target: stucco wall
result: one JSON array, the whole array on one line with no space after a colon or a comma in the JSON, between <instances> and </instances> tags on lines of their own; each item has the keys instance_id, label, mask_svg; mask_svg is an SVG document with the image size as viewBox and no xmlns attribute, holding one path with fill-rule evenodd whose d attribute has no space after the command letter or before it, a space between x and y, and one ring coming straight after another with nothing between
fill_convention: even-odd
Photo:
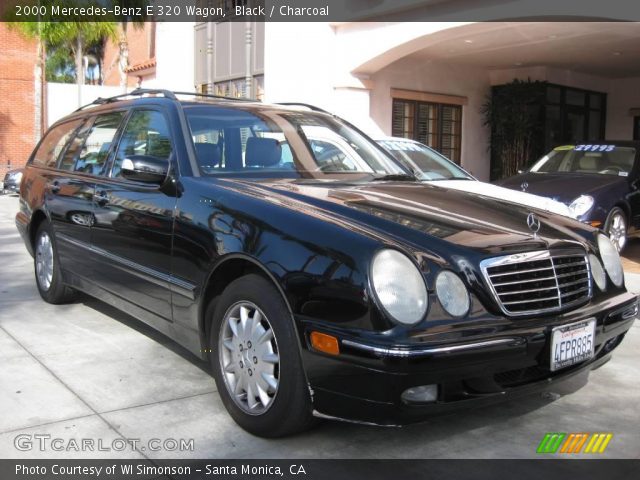
<instances>
[{"instance_id":1,"label":"stucco wall","mask_svg":"<svg viewBox=\"0 0 640 480\"><path fill-rule=\"evenodd\" d=\"M370 77L373 84L371 95L371 117L384 134L391 135L392 100L389 89L395 88L467 97L468 103L463 106L462 123L462 166L481 180L489 180L489 157L488 145L489 131L484 125L484 118L480 110L490 89L489 76L487 70L465 66L427 62L417 63L410 59L403 59L388 66Z\"/></svg>"},{"instance_id":2,"label":"stucco wall","mask_svg":"<svg viewBox=\"0 0 640 480\"><path fill-rule=\"evenodd\" d=\"M194 91L194 24L189 22L158 22L156 28L156 56L157 62L155 78L143 81L143 87L168 89L178 91Z\"/></svg>"},{"instance_id":3,"label":"stucco wall","mask_svg":"<svg viewBox=\"0 0 640 480\"><path fill-rule=\"evenodd\" d=\"M63 117L71 113L78 108L78 86L75 84L67 84L48 82L46 86L47 114L47 126L51 125ZM118 86L111 86L83 85L81 89L81 105L85 105L90 103L100 97L105 98L122 94L122 89Z\"/></svg>"},{"instance_id":4,"label":"stucco wall","mask_svg":"<svg viewBox=\"0 0 640 480\"><path fill-rule=\"evenodd\" d=\"M264 60L265 82L265 102L298 102L314 103L323 108L331 109L335 105L334 88L338 60L335 48L335 33L329 24L317 22L301 23L296 22L286 23L266 22L265 27L265 55Z\"/></svg>"},{"instance_id":5,"label":"stucco wall","mask_svg":"<svg viewBox=\"0 0 640 480\"><path fill-rule=\"evenodd\" d=\"M612 88L608 95L606 137L612 139L632 139L633 135L633 118L628 110L640 108L640 77L619 79L612 82Z\"/></svg>"}]
</instances>

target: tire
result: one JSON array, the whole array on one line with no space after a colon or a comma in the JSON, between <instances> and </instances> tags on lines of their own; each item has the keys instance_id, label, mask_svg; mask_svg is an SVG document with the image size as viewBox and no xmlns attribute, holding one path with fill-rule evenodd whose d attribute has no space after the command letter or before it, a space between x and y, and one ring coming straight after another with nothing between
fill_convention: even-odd
<instances>
[{"instance_id":1,"label":"tire","mask_svg":"<svg viewBox=\"0 0 640 480\"><path fill-rule=\"evenodd\" d=\"M76 292L64 284L56 247L51 226L48 222L44 221L38 227L35 238L34 247L34 270L36 283L40 296L47 302L53 304L60 304L67 303L73 300Z\"/></svg>"},{"instance_id":2,"label":"tire","mask_svg":"<svg viewBox=\"0 0 640 480\"><path fill-rule=\"evenodd\" d=\"M206 314L211 323L209 343L211 364L218 391L227 410L236 423L248 432L261 437L272 438L285 436L306 430L313 425L312 406L309 390L302 366L296 334L290 314L279 292L269 281L259 275L251 274L232 281L218 298L210 303ZM246 326L251 326L249 334L245 330ZM238 394L233 392L238 384Z\"/></svg>"},{"instance_id":3,"label":"tire","mask_svg":"<svg viewBox=\"0 0 640 480\"><path fill-rule=\"evenodd\" d=\"M625 214L622 209L618 207L614 207L609 213L606 220L604 230L607 234L618 251L618 252L622 252L627 243L628 222Z\"/></svg>"}]
</instances>

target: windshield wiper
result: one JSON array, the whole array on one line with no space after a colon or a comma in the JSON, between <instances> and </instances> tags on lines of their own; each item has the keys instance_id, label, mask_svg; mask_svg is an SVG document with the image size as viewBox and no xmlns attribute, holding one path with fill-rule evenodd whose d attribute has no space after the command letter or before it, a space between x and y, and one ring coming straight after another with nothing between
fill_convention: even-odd
<instances>
[{"instance_id":1,"label":"windshield wiper","mask_svg":"<svg viewBox=\"0 0 640 480\"><path fill-rule=\"evenodd\" d=\"M418 181L418 178L412 175L408 174L387 174L385 175L377 176L372 179L372 181Z\"/></svg>"},{"instance_id":2,"label":"windshield wiper","mask_svg":"<svg viewBox=\"0 0 640 480\"><path fill-rule=\"evenodd\" d=\"M425 180L429 181L448 181L455 180L466 181L473 180L472 178L466 177L451 177L450 178L446 178L428 179Z\"/></svg>"}]
</instances>

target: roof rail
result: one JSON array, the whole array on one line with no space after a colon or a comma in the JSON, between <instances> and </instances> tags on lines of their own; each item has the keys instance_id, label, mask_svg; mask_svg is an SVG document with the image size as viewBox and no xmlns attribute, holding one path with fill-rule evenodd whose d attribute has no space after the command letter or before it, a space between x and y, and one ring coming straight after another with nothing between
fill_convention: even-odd
<instances>
[{"instance_id":1,"label":"roof rail","mask_svg":"<svg viewBox=\"0 0 640 480\"><path fill-rule=\"evenodd\" d=\"M113 102L126 97L135 96L141 96L147 94L160 94L167 98L174 100L178 100L172 91L161 89L149 89L137 88L130 92L119 95L114 96L105 98L99 97L91 103L80 107L75 111L80 111L88 107L96 105L100 105Z\"/></svg>"},{"instance_id":2,"label":"roof rail","mask_svg":"<svg viewBox=\"0 0 640 480\"><path fill-rule=\"evenodd\" d=\"M194 96L211 98L225 100L245 102L259 102L259 100L249 98L237 97L230 97L218 95L201 93L195 92L191 92L175 91L174 94L177 95Z\"/></svg>"},{"instance_id":3,"label":"roof rail","mask_svg":"<svg viewBox=\"0 0 640 480\"><path fill-rule=\"evenodd\" d=\"M319 107L310 104L298 102L279 102L281 103L276 103L277 105L290 106L298 106L305 107L313 111L331 114L331 113Z\"/></svg>"},{"instance_id":4,"label":"roof rail","mask_svg":"<svg viewBox=\"0 0 640 480\"><path fill-rule=\"evenodd\" d=\"M80 111L91 106L109 103L128 97L135 96L139 96L147 94L160 94L167 98L174 100L177 100L176 95L180 95L206 97L225 100L249 102L256 102L257 100L245 98L230 97L193 92L172 91L164 89L150 89L138 88L130 92L106 98L99 97L91 103L80 107L75 111Z\"/></svg>"}]
</instances>

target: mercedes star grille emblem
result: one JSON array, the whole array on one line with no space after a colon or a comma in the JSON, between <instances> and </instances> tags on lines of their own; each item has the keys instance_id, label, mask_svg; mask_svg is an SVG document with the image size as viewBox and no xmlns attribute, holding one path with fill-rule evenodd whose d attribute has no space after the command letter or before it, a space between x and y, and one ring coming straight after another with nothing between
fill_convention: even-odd
<instances>
[{"instance_id":1,"label":"mercedes star grille emblem","mask_svg":"<svg viewBox=\"0 0 640 480\"><path fill-rule=\"evenodd\" d=\"M539 231L541 226L539 218L533 213L529 213L527 217L527 225L530 230L533 233L534 239L537 235L538 231Z\"/></svg>"}]
</instances>

